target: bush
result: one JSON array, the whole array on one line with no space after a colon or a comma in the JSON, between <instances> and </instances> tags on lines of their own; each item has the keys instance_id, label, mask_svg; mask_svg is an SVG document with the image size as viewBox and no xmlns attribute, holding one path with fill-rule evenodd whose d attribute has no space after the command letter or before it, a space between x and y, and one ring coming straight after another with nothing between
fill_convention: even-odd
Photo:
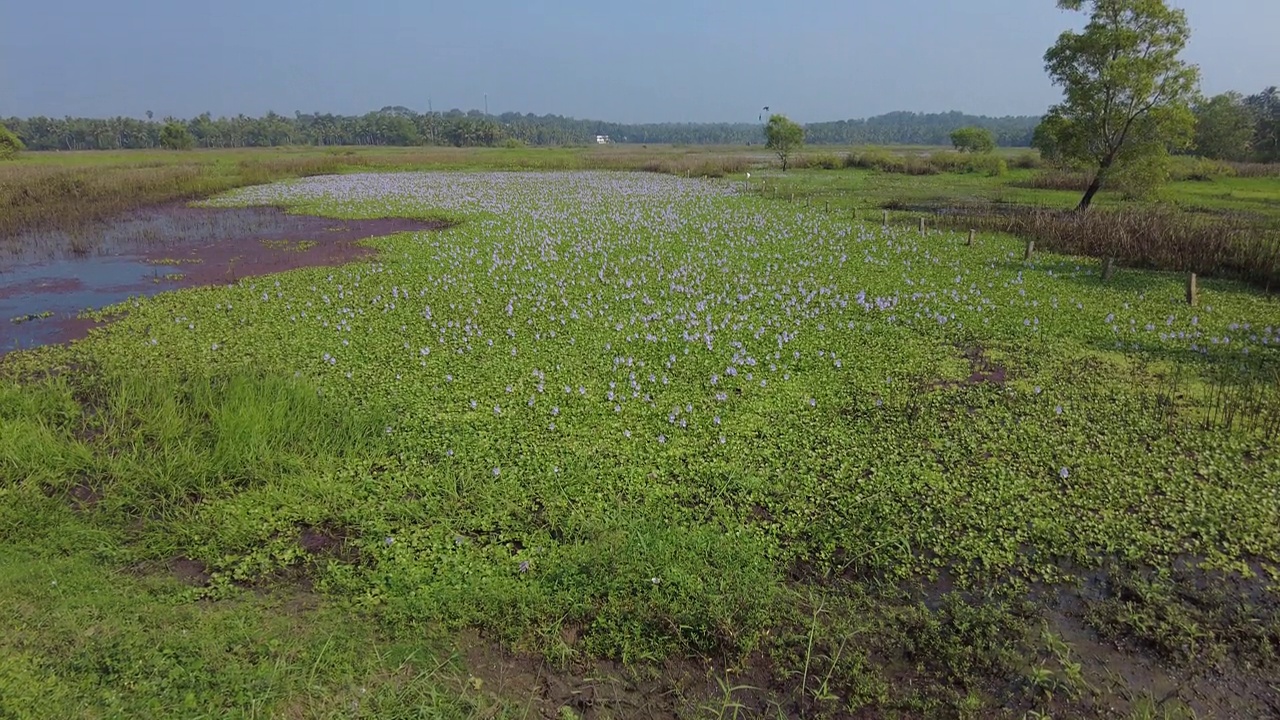
<instances>
[{"instance_id":1,"label":"bush","mask_svg":"<svg viewBox=\"0 0 1280 720\"><path fill-rule=\"evenodd\" d=\"M188 150L194 146L195 140L188 128L179 121L169 121L161 128L159 141L163 148L173 150Z\"/></svg>"},{"instance_id":2,"label":"bush","mask_svg":"<svg viewBox=\"0 0 1280 720\"><path fill-rule=\"evenodd\" d=\"M1020 154L1012 161L1011 166L1018 169L1039 169L1044 165L1038 153L1032 152L1025 152Z\"/></svg>"},{"instance_id":3,"label":"bush","mask_svg":"<svg viewBox=\"0 0 1280 720\"><path fill-rule=\"evenodd\" d=\"M12 159L20 152L26 148L20 139L4 126L0 124L0 160Z\"/></svg>"},{"instance_id":4,"label":"bush","mask_svg":"<svg viewBox=\"0 0 1280 720\"><path fill-rule=\"evenodd\" d=\"M880 148L873 148L860 152L852 153L846 157L845 167L876 170L881 172L914 175L935 175L941 172L934 164L930 163L927 158L916 155L911 156L894 153Z\"/></svg>"},{"instance_id":5,"label":"bush","mask_svg":"<svg viewBox=\"0 0 1280 720\"><path fill-rule=\"evenodd\" d=\"M507 149L518 149L526 146L525 142L516 138L508 138L503 142L502 146Z\"/></svg>"},{"instance_id":6,"label":"bush","mask_svg":"<svg viewBox=\"0 0 1280 720\"><path fill-rule=\"evenodd\" d=\"M961 152L976 153L992 153L997 145L994 136L989 130L979 127L966 127L958 129L951 133L950 137L955 148Z\"/></svg>"},{"instance_id":7,"label":"bush","mask_svg":"<svg viewBox=\"0 0 1280 720\"><path fill-rule=\"evenodd\" d=\"M1007 173L1008 165L1004 159L992 154L970 154L951 151L943 151L928 155L908 155L893 153L882 149L875 148L849 154L844 161L845 167L877 170L881 172L914 175L934 175L942 173L979 173L991 176L1001 176Z\"/></svg>"},{"instance_id":8,"label":"bush","mask_svg":"<svg viewBox=\"0 0 1280 720\"><path fill-rule=\"evenodd\" d=\"M1181 158L1170 168L1170 177L1174 180L1210 181L1223 177L1230 177L1236 174L1234 169L1225 162L1202 158Z\"/></svg>"},{"instance_id":9,"label":"bush","mask_svg":"<svg viewBox=\"0 0 1280 720\"><path fill-rule=\"evenodd\" d=\"M834 170L846 166L846 158L842 158L838 155L834 153L824 153L804 156L796 159L795 167L800 168Z\"/></svg>"},{"instance_id":10,"label":"bush","mask_svg":"<svg viewBox=\"0 0 1280 720\"><path fill-rule=\"evenodd\" d=\"M1171 159L1166 155L1155 155L1146 157L1126 165L1106 178L1105 187L1121 192L1127 200L1149 200L1154 198L1158 190L1170 180Z\"/></svg>"}]
</instances>

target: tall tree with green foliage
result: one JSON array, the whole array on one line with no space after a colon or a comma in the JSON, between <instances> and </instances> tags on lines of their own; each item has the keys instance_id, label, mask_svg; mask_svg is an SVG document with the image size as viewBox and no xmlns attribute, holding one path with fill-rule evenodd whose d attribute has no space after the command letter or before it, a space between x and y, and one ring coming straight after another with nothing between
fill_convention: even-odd
<instances>
[{"instance_id":1,"label":"tall tree with green foliage","mask_svg":"<svg viewBox=\"0 0 1280 720\"><path fill-rule=\"evenodd\" d=\"M790 157L803 146L804 138L804 131L803 127L781 114L773 114L765 127L766 147L771 150L778 156L784 172L788 169Z\"/></svg>"},{"instance_id":2,"label":"tall tree with green foliage","mask_svg":"<svg viewBox=\"0 0 1280 720\"><path fill-rule=\"evenodd\" d=\"M0 160L6 160L14 157L25 148L20 138L3 125L0 125Z\"/></svg>"},{"instance_id":3,"label":"tall tree with green foliage","mask_svg":"<svg viewBox=\"0 0 1280 720\"><path fill-rule=\"evenodd\" d=\"M1064 99L1050 109L1045 121L1053 135L1052 141L1064 159L1091 170L1094 176L1077 209L1085 210L1112 174L1141 173L1151 184L1159 182L1169 150L1184 148L1192 141L1195 120L1189 106L1198 91L1199 69L1179 58L1191 34L1185 12L1169 7L1165 0L1058 0L1059 8L1089 11L1090 19L1082 31L1066 30L1045 54L1045 67L1052 81L1063 89Z\"/></svg>"},{"instance_id":4,"label":"tall tree with green foliage","mask_svg":"<svg viewBox=\"0 0 1280 720\"><path fill-rule=\"evenodd\" d=\"M1198 155L1215 160L1243 161L1249 159L1255 132L1255 116L1245 104L1242 94L1234 92L1228 92L1200 101L1193 107L1196 123L1194 149Z\"/></svg>"},{"instance_id":5,"label":"tall tree with green foliage","mask_svg":"<svg viewBox=\"0 0 1280 720\"><path fill-rule=\"evenodd\" d=\"M996 139L990 130L980 127L972 126L958 129L949 134L954 147L961 152L982 153L989 153L994 151L996 147Z\"/></svg>"},{"instance_id":6,"label":"tall tree with green foliage","mask_svg":"<svg viewBox=\"0 0 1280 720\"><path fill-rule=\"evenodd\" d=\"M1250 96L1243 101L1255 119L1255 130L1252 147L1256 159L1263 162L1280 162L1280 88L1272 86L1255 95Z\"/></svg>"},{"instance_id":7,"label":"tall tree with green foliage","mask_svg":"<svg viewBox=\"0 0 1280 720\"><path fill-rule=\"evenodd\" d=\"M160 130L160 143L163 148L174 150L189 150L195 145L195 139L187 126L177 120L168 120Z\"/></svg>"}]
</instances>

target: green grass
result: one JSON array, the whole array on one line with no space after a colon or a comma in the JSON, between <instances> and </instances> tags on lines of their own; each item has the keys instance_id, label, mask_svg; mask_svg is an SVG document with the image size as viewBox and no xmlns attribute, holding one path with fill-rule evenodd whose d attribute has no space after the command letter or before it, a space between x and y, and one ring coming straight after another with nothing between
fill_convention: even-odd
<instances>
[{"instance_id":1,"label":"green grass","mask_svg":"<svg viewBox=\"0 0 1280 720\"><path fill-rule=\"evenodd\" d=\"M388 717L453 718L498 717L503 710L488 694L474 691L456 657L439 641L383 634L374 624L317 595L250 593L231 601L195 601L191 589L172 579L132 573L86 558L86 547L71 555L7 548L0 569L0 606L5 616L5 632L0 639L0 716L10 718L151 717ZM79 537L91 547L100 537Z\"/></svg>"},{"instance_id":2,"label":"green grass","mask_svg":"<svg viewBox=\"0 0 1280 720\"><path fill-rule=\"evenodd\" d=\"M1280 552L1280 457L1274 453L1280 311L1274 301L1237 283L1206 279L1198 308L1185 305L1181 275L1123 270L1104 284L1095 261L1042 253L1025 262L1018 239L907 229L736 192L739 185L650 174L354 174L234 191L213 204L273 203L340 218L445 213L464 222L443 232L377 239L378 260L161 295L108 310L128 314L77 345L10 354L0 369L0 566L6 606L54 607L49 626L31 609L4 616L5 674L17 697L41 696L62 676L75 684L46 714L190 713L181 702L246 714L337 715L353 697L348 677L381 677L390 716L430 696L446 716L529 699L470 683L474 662L430 675L470 628L576 686L619 660L669 715L779 717L1088 715L1109 705L1139 714L1142 688L1104 679L1099 658L1110 646L1085 633L1059 642L1054 596L1070 597L1081 623L1192 678L1212 662L1228 663L1233 682L1203 688L1209 703L1249 697L1248 674L1274 672ZM261 597L265 588L323 598L312 630L285 644L290 618ZM1227 576L1253 598L1246 604L1173 592L1174 569L1188 582ZM787 174L799 188L900 180L844 170ZM1222 380L1249 383L1235 417L1208 411ZM362 653L360 644L408 643L427 628L441 641L407 662L405 650ZM912 190L987 192L996 180L957 175ZM201 563L210 582L184 589L164 571L179 559ZM66 639L92 616L116 644ZM190 646L165 637L212 614ZM82 579L55 592L45 567ZM557 712L573 702L549 694L533 711ZM206 671L172 675L195 657Z\"/></svg>"}]
</instances>

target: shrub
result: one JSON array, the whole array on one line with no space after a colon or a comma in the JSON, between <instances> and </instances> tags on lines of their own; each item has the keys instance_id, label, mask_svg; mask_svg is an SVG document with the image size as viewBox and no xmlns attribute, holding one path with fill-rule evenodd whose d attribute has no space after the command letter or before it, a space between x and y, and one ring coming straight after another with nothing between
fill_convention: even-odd
<instances>
[{"instance_id":1,"label":"shrub","mask_svg":"<svg viewBox=\"0 0 1280 720\"><path fill-rule=\"evenodd\" d=\"M1043 166L1043 162L1037 153L1028 151L1020 154L1012 161L1011 166L1018 169L1038 169Z\"/></svg>"},{"instance_id":2,"label":"shrub","mask_svg":"<svg viewBox=\"0 0 1280 720\"><path fill-rule=\"evenodd\" d=\"M989 130L979 127L966 127L958 129L951 133L950 138L955 148L961 152L978 153L992 153L997 145L994 136Z\"/></svg>"},{"instance_id":3,"label":"shrub","mask_svg":"<svg viewBox=\"0 0 1280 720\"><path fill-rule=\"evenodd\" d=\"M161 128L159 141L163 148L173 150L188 150L194 146L195 140L188 128L180 122L171 120Z\"/></svg>"},{"instance_id":4,"label":"shrub","mask_svg":"<svg viewBox=\"0 0 1280 720\"><path fill-rule=\"evenodd\" d=\"M813 169L835 170L845 166L847 160L834 153L824 153L805 156L797 159L795 166Z\"/></svg>"},{"instance_id":5,"label":"shrub","mask_svg":"<svg viewBox=\"0 0 1280 720\"><path fill-rule=\"evenodd\" d=\"M21 140L12 132L2 125L0 125L0 160L6 160L14 157L25 148Z\"/></svg>"},{"instance_id":6,"label":"shrub","mask_svg":"<svg viewBox=\"0 0 1280 720\"><path fill-rule=\"evenodd\" d=\"M847 155L845 163L846 167L876 170L881 172L914 175L935 175L942 172L926 158L918 156L909 156L895 153L879 148L872 148L867 150Z\"/></svg>"},{"instance_id":7,"label":"shrub","mask_svg":"<svg viewBox=\"0 0 1280 720\"><path fill-rule=\"evenodd\" d=\"M1211 181L1217 178L1235 176L1235 170L1225 162L1202 158L1182 158L1170 167L1170 177L1174 180Z\"/></svg>"}]
</instances>

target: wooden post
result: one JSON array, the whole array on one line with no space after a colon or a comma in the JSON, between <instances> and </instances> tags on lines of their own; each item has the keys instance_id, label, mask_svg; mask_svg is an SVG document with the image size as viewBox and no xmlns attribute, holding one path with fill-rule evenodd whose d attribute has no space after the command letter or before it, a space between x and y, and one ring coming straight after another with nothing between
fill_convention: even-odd
<instances>
[{"instance_id":1,"label":"wooden post","mask_svg":"<svg viewBox=\"0 0 1280 720\"><path fill-rule=\"evenodd\" d=\"M795 196L793 192L791 195L791 200L790 200L794 205L795 200Z\"/></svg>"},{"instance_id":2,"label":"wooden post","mask_svg":"<svg viewBox=\"0 0 1280 720\"><path fill-rule=\"evenodd\" d=\"M1114 258L1108 257L1104 260L1104 265L1102 273L1102 280L1105 282L1110 281L1114 273Z\"/></svg>"},{"instance_id":3,"label":"wooden post","mask_svg":"<svg viewBox=\"0 0 1280 720\"><path fill-rule=\"evenodd\" d=\"M971 247L974 245L976 230L971 229L968 237L967 246Z\"/></svg>"},{"instance_id":4,"label":"wooden post","mask_svg":"<svg viewBox=\"0 0 1280 720\"><path fill-rule=\"evenodd\" d=\"M830 212L830 202L826 200L825 206L825 210L826 212Z\"/></svg>"},{"instance_id":5,"label":"wooden post","mask_svg":"<svg viewBox=\"0 0 1280 720\"><path fill-rule=\"evenodd\" d=\"M926 234L926 222L924 217L921 217L920 220L920 226L919 224L920 229L919 231L922 236Z\"/></svg>"},{"instance_id":6,"label":"wooden post","mask_svg":"<svg viewBox=\"0 0 1280 720\"><path fill-rule=\"evenodd\" d=\"M1027 243L1024 258L1025 261L1029 261L1032 259L1034 252L1034 240L1028 240Z\"/></svg>"},{"instance_id":7,"label":"wooden post","mask_svg":"<svg viewBox=\"0 0 1280 720\"><path fill-rule=\"evenodd\" d=\"M883 226L887 228L888 222L888 212L886 209L883 213Z\"/></svg>"},{"instance_id":8,"label":"wooden post","mask_svg":"<svg viewBox=\"0 0 1280 720\"><path fill-rule=\"evenodd\" d=\"M1186 297L1187 301L1190 306L1196 306L1198 303L1198 288L1197 277L1195 273L1192 273L1188 276L1186 290Z\"/></svg>"}]
</instances>

